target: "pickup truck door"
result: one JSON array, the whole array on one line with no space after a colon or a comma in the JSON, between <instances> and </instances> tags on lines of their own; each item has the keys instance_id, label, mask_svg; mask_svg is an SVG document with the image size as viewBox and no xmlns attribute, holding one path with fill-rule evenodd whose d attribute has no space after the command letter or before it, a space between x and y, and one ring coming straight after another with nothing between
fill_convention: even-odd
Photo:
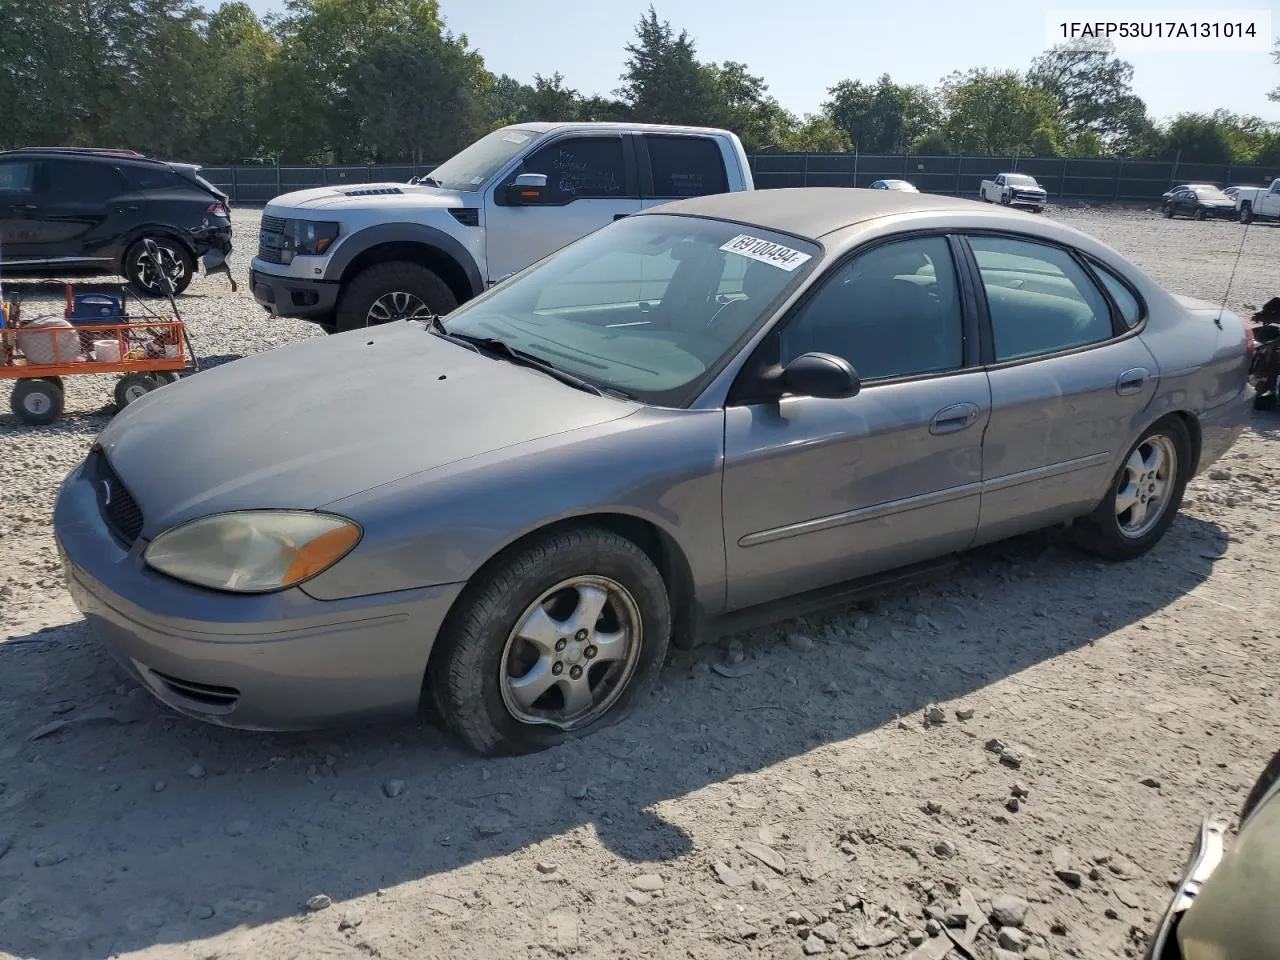
<instances>
[{"instance_id":1,"label":"pickup truck door","mask_svg":"<svg viewBox=\"0 0 1280 960\"><path fill-rule=\"evenodd\" d=\"M1277 178L1271 185L1270 189L1260 198L1259 203L1260 209L1254 212L1270 218L1280 218L1280 178Z\"/></svg>"},{"instance_id":2,"label":"pickup truck door","mask_svg":"<svg viewBox=\"0 0 1280 960\"><path fill-rule=\"evenodd\" d=\"M503 177L486 200L486 252L488 283L494 283L619 218L639 211L641 203L632 137L616 133L571 133L542 144ZM505 200L506 188L520 173L542 173L548 178L542 200L530 204L512 205Z\"/></svg>"}]
</instances>

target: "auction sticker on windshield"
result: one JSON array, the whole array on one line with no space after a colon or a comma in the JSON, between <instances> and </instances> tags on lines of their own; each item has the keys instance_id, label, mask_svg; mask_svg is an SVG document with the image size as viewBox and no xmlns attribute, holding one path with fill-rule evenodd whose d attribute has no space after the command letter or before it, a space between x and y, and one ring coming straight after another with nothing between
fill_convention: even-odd
<instances>
[{"instance_id":1,"label":"auction sticker on windshield","mask_svg":"<svg viewBox=\"0 0 1280 960\"><path fill-rule=\"evenodd\" d=\"M739 234L718 249L733 253L777 267L788 272L793 271L811 258L811 255L771 241L745 234Z\"/></svg>"}]
</instances>

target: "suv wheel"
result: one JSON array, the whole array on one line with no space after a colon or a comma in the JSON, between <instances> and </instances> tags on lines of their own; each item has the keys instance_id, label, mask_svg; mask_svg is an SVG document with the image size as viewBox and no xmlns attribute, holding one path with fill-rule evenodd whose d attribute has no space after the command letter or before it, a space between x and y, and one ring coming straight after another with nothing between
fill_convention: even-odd
<instances>
[{"instance_id":1,"label":"suv wheel","mask_svg":"<svg viewBox=\"0 0 1280 960\"><path fill-rule=\"evenodd\" d=\"M358 274L341 293L336 312L336 329L341 332L408 319L426 319L447 314L458 305L457 298L441 278L429 269L416 263L396 261L374 265Z\"/></svg>"},{"instance_id":2,"label":"suv wheel","mask_svg":"<svg viewBox=\"0 0 1280 960\"><path fill-rule=\"evenodd\" d=\"M125 255L124 272L131 287L140 295L150 297L159 297L163 295L155 274L156 267L145 246L145 239L151 239L159 249L161 265L172 281L175 295L181 295L190 284L194 274L195 265L194 257L180 244L166 237L151 237L141 239L131 246Z\"/></svg>"}]
</instances>

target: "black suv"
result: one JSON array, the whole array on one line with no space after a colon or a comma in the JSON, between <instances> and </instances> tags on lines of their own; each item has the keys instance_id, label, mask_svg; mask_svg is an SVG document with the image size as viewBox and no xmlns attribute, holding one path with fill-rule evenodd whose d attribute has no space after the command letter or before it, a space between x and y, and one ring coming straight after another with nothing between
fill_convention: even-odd
<instances>
[{"instance_id":1,"label":"black suv","mask_svg":"<svg viewBox=\"0 0 1280 960\"><path fill-rule=\"evenodd\" d=\"M0 152L0 275L14 277L122 274L140 295L160 295L153 264L142 242L149 237L159 246L162 265L179 294L186 289L195 273L197 259L204 258L206 272L222 268L231 249L231 223L227 195L198 175L199 166L158 161L128 150L30 147Z\"/></svg>"}]
</instances>

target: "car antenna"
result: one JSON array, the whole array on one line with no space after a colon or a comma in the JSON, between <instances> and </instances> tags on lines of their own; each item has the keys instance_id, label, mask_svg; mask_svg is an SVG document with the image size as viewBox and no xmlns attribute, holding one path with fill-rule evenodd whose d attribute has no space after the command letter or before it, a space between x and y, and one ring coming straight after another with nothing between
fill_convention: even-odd
<instances>
[{"instance_id":1,"label":"car antenna","mask_svg":"<svg viewBox=\"0 0 1280 960\"><path fill-rule=\"evenodd\" d=\"M1227 308L1227 301L1241 259L1251 222L1245 223L1240 246L1237 253L1219 311L1214 320L1216 326L1222 330L1222 315Z\"/></svg>"}]
</instances>

